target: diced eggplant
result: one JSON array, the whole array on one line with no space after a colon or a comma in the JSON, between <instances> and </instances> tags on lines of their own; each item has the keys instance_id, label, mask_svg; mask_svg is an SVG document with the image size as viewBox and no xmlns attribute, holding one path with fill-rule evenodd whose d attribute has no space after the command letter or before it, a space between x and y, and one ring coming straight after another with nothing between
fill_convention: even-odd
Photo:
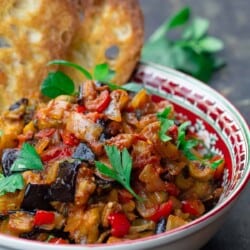
<instances>
[{"instance_id":1,"label":"diced eggplant","mask_svg":"<svg viewBox=\"0 0 250 250\"><path fill-rule=\"evenodd\" d=\"M166 225L167 221L166 218L162 218L157 222L155 230L155 234L159 234L165 232L166 230Z\"/></svg>"},{"instance_id":2,"label":"diced eggplant","mask_svg":"<svg viewBox=\"0 0 250 250\"><path fill-rule=\"evenodd\" d=\"M51 200L52 201L69 202L73 202L74 200L76 182L76 178L77 176L78 170L81 164L81 162L76 160L77 161L71 162L67 161L63 162L59 165L59 168L58 175L54 183L53 182L51 186L49 189L49 196Z\"/></svg>"},{"instance_id":3,"label":"diced eggplant","mask_svg":"<svg viewBox=\"0 0 250 250\"><path fill-rule=\"evenodd\" d=\"M2 167L4 176L8 176L11 175L11 167L14 162L17 158L19 153L19 151L18 149L14 149L8 148L10 149L6 149L3 151L2 160L1 158L2 163Z\"/></svg>"},{"instance_id":4,"label":"diced eggplant","mask_svg":"<svg viewBox=\"0 0 250 250\"><path fill-rule=\"evenodd\" d=\"M25 210L33 210L37 209L46 210L53 210L53 208L50 203L49 198L48 192L50 185L44 184L31 184L29 183L26 188L23 201L22 200L21 208Z\"/></svg>"},{"instance_id":5,"label":"diced eggplant","mask_svg":"<svg viewBox=\"0 0 250 250\"><path fill-rule=\"evenodd\" d=\"M36 240L38 239L40 234L44 234L45 233L58 238L69 239L69 233L61 230L53 230L49 231L38 227L34 227L34 228L31 232L25 233L21 233L23 234L19 235L20 238Z\"/></svg>"},{"instance_id":6,"label":"diced eggplant","mask_svg":"<svg viewBox=\"0 0 250 250\"><path fill-rule=\"evenodd\" d=\"M19 109L21 105L22 107L22 105L27 106L28 104L28 99L27 98L23 98L19 100L13 104L9 107L9 111L11 111Z\"/></svg>"},{"instance_id":7,"label":"diced eggplant","mask_svg":"<svg viewBox=\"0 0 250 250\"><path fill-rule=\"evenodd\" d=\"M73 155L74 160L75 159L79 159L79 160L91 163L93 163L95 159L95 155L91 149L84 143L80 143L76 149Z\"/></svg>"}]
</instances>

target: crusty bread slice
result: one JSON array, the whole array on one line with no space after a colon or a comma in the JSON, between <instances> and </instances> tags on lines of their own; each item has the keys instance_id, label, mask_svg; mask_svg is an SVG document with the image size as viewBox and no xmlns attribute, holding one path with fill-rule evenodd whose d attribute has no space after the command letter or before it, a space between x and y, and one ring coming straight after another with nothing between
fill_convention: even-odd
<instances>
[{"instance_id":1,"label":"crusty bread slice","mask_svg":"<svg viewBox=\"0 0 250 250\"><path fill-rule=\"evenodd\" d=\"M49 69L46 65L50 60L64 57L66 51L71 43L72 37L77 27L78 21L76 9L71 0L1 0L0 7L0 110L9 105L13 102L22 97L28 97L34 95L38 95L39 91L39 87L44 77L46 76Z\"/></svg>"},{"instance_id":2,"label":"crusty bread slice","mask_svg":"<svg viewBox=\"0 0 250 250\"><path fill-rule=\"evenodd\" d=\"M67 60L74 62L86 68L91 71L95 65L106 62L109 64L110 68L116 72L115 78L112 80L118 84L123 84L129 79L139 59L144 37L144 25L142 12L138 0L75 0L79 3L78 14L79 12L80 25L75 35L67 56ZM75 70L68 68L63 68L64 71L71 76L76 83L81 83L85 77Z\"/></svg>"}]
</instances>

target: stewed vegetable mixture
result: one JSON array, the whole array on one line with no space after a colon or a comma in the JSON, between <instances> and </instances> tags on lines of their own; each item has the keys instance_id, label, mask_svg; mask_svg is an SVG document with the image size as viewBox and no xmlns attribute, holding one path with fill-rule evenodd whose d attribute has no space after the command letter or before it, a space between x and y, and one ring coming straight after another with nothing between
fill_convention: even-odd
<instances>
[{"instance_id":1,"label":"stewed vegetable mixture","mask_svg":"<svg viewBox=\"0 0 250 250\"><path fill-rule=\"evenodd\" d=\"M183 225L203 215L215 205L222 191L221 180L224 164L224 158L209 151L201 138L190 129L190 123L176 114L173 105L166 100L154 102L144 88L135 93L120 88L111 90L109 86L94 80L86 80L80 87L78 92L71 95L60 95L46 102L35 103L27 99L22 99L15 103L3 115L0 121L1 132L0 139L1 170L0 183L0 232L17 237L60 244L109 243L139 238L161 233Z\"/></svg>"}]
</instances>

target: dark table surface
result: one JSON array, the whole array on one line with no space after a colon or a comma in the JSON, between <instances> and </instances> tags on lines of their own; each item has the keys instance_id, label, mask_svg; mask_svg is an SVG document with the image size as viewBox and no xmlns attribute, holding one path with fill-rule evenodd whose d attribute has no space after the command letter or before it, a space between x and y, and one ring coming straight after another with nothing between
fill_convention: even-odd
<instances>
[{"instance_id":1,"label":"dark table surface","mask_svg":"<svg viewBox=\"0 0 250 250\"><path fill-rule=\"evenodd\" d=\"M207 18L211 21L209 32L210 34L222 39L225 43L225 49L221 54L227 62L227 66L215 74L209 84L221 93L235 105L250 125L250 30L250 0L154 0L140 0L144 14L145 22L145 38L147 39L158 26L170 15L186 5L190 6L192 10L193 16L198 16ZM250 250L250 185L248 185L229 214L226 221L222 227L218 232L201 250Z\"/></svg>"}]
</instances>

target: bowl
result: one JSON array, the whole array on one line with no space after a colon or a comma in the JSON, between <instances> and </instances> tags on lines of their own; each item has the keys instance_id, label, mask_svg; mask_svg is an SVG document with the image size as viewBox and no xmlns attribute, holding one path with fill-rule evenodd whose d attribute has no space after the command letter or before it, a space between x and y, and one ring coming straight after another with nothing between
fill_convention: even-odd
<instances>
[{"instance_id":1,"label":"bowl","mask_svg":"<svg viewBox=\"0 0 250 250\"><path fill-rule=\"evenodd\" d=\"M225 219L228 212L235 203L248 182L250 174L250 164L249 160L250 142L250 135L248 126L236 108L220 94L206 85L191 77L177 71L151 63L140 63L137 68L133 76L134 81L144 84L153 94L153 99L156 101L166 98L174 104L176 112L180 115L187 116L192 123L192 127L196 132L209 138L206 142L214 151L223 152L227 163L223 176L223 184L224 190L216 206L210 211L199 218L185 225L167 232L160 234L136 240L112 244L92 245L54 245L10 237L5 235L0 235L0 249L51 250L91 250L95 249L100 250L108 249L115 250L124 250L130 247L134 250L143 249L193 250L202 247L216 232L222 224Z\"/></svg>"}]
</instances>

